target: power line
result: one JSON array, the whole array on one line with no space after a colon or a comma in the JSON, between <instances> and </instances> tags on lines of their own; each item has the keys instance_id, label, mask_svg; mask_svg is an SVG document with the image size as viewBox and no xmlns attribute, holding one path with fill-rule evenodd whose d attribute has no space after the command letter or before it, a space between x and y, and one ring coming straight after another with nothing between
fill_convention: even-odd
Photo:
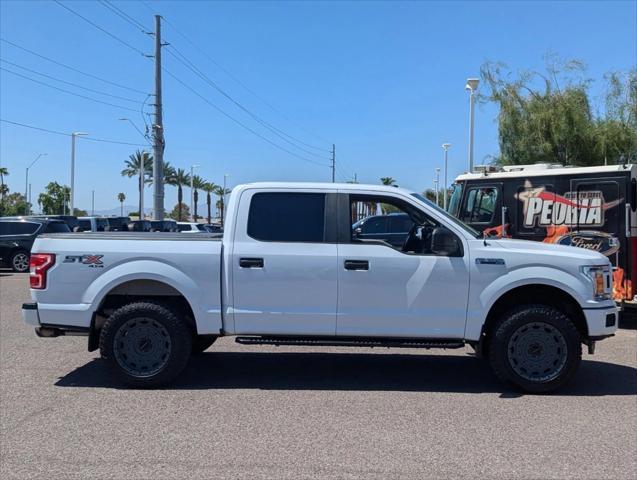
<instances>
[{"instance_id":1,"label":"power line","mask_svg":"<svg viewBox=\"0 0 637 480\"><path fill-rule=\"evenodd\" d=\"M86 76L120 88L142 94L147 94L147 92L140 90L105 79L96 75L82 71L80 70L33 51L21 46L3 38L0 38L0 41L4 42L14 47L50 62L57 65Z\"/></svg>"},{"instance_id":2,"label":"power line","mask_svg":"<svg viewBox=\"0 0 637 480\"><path fill-rule=\"evenodd\" d=\"M72 136L72 134L67 133L44 128L12 121L0 118L0 122L8 123L13 125L36 130L59 135L68 136ZM87 136L82 136L83 141L84 140L115 144L135 146L146 147L151 146L147 144L140 144L128 142L118 141Z\"/></svg>"},{"instance_id":3,"label":"power line","mask_svg":"<svg viewBox=\"0 0 637 480\"><path fill-rule=\"evenodd\" d=\"M299 143L308 145L304 142L289 135L258 116L245 107L220 87L173 46L171 45L167 51L170 54L212 87L243 111L264 127L289 144L302 151L307 154L315 156L324 159L326 158L297 145L287 138L292 139ZM309 145L312 148L318 149L324 151L322 148ZM176 54L171 51L174 50Z\"/></svg>"},{"instance_id":4,"label":"power line","mask_svg":"<svg viewBox=\"0 0 637 480\"><path fill-rule=\"evenodd\" d=\"M98 0L100 4L111 11L122 19L130 24L137 29L141 30L141 32L145 34L150 32L142 23L138 21L133 17L129 15L121 9L107 0Z\"/></svg>"},{"instance_id":5,"label":"power line","mask_svg":"<svg viewBox=\"0 0 637 480\"><path fill-rule=\"evenodd\" d=\"M289 121L308 134L329 144L331 144L331 142L319 135L307 129L302 125L285 114L251 89L237 77L221 65L187 36L183 33L173 24L168 20L162 16L163 21L168 25L187 42L218 68L231 78L248 92L282 117ZM155 10L150 7L147 2L141 0L140 3L153 13L158 14ZM300 141L302 143L306 146L320 150L325 150L322 148L313 146L304 142Z\"/></svg>"},{"instance_id":6,"label":"power line","mask_svg":"<svg viewBox=\"0 0 637 480\"><path fill-rule=\"evenodd\" d=\"M251 128L227 113L215 104L213 103L204 96L188 85L165 68L161 69L165 72L179 83L223 115L248 131L276 148L300 159L313 164L326 167L330 165L318 162L300 155L274 142Z\"/></svg>"},{"instance_id":7,"label":"power line","mask_svg":"<svg viewBox=\"0 0 637 480\"><path fill-rule=\"evenodd\" d=\"M46 86L53 89L75 96L98 103L126 110L137 112L137 110L135 109L107 102L84 95L73 92L32 78L13 71L3 67L0 67L0 70L10 73L14 75L28 80L35 83Z\"/></svg>"},{"instance_id":8,"label":"power line","mask_svg":"<svg viewBox=\"0 0 637 480\"><path fill-rule=\"evenodd\" d=\"M74 10L64 4L58 0L52 0L56 3L65 9L83 20L95 28L101 31L110 37L129 48L142 55L142 56L146 56L145 53L129 43L121 39L121 38L98 25Z\"/></svg>"},{"instance_id":9,"label":"power line","mask_svg":"<svg viewBox=\"0 0 637 480\"><path fill-rule=\"evenodd\" d=\"M131 102L136 104L140 103L140 100L133 99L112 94L97 90L92 89L75 83L66 81L53 76L48 75L40 72L0 58L0 61L29 72L72 86L95 93L102 95L107 96L118 99Z\"/></svg>"}]
</instances>

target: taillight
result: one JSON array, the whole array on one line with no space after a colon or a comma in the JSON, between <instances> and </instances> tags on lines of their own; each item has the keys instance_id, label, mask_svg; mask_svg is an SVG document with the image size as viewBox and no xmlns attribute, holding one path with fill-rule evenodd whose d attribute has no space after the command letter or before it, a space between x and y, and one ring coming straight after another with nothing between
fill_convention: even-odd
<instances>
[{"instance_id":1,"label":"taillight","mask_svg":"<svg viewBox=\"0 0 637 480\"><path fill-rule=\"evenodd\" d=\"M46 276L47 272L55 263L55 254L39 253L30 255L29 268L30 266L30 288L35 289L42 289L46 288Z\"/></svg>"}]
</instances>

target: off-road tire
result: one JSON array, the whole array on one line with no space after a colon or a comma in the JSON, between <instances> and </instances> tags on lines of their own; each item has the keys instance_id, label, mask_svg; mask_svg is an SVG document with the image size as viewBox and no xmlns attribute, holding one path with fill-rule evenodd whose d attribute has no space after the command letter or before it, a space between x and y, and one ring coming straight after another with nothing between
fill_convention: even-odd
<instances>
[{"instance_id":1,"label":"off-road tire","mask_svg":"<svg viewBox=\"0 0 637 480\"><path fill-rule=\"evenodd\" d=\"M192 346L192 336L190 328L178 314L167 306L147 301L138 301L121 307L111 314L102 327L99 344L101 356L115 375L126 385L141 388L151 388L167 384L175 379L184 369L190 358ZM146 368L146 373L141 369Z\"/></svg>"},{"instance_id":2,"label":"off-road tire","mask_svg":"<svg viewBox=\"0 0 637 480\"><path fill-rule=\"evenodd\" d=\"M29 272L29 252L24 250L18 250L11 255L9 264L12 270L17 273L22 273Z\"/></svg>"},{"instance_id":3,"label":"off-road tire","mask_svg":"<svg viewBox=\"0 0 637 480\"><path fill-rule=\"evenodd\" d=\"M505 313L493 329L489 341L489 361L494 372L499 379L527 392L538 393L553 391L567 384L574 376L581 361L581 337L575 325L567 315L553 307L540 304L533 304L518 307Z\"/></svg>"},{"instance_id":4,"label":"off-road tire","mask_svg":"<svg viewBox=\"0 0 637 480\"><path fill-rule=\"evenodd\" d=\"M218 336L212 335L195 335L193 339L192 346L192 354L195 355L202 353L208 349L216 340Z\"/></svg>"}]
</instances>

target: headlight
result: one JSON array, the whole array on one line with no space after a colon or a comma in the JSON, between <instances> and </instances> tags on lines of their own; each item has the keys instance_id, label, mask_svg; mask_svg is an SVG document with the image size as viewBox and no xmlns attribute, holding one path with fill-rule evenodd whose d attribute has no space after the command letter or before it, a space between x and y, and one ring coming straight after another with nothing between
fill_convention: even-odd
<instances>
[{"instance_id":1,"label":"headlight","mask_svg":"<svg viewBox=\"0 0 637 480\"><path fill-rule=\"evenodd\" d=\"M606 300L611 298L612 290L612 277L611 275L610 266L606 265L607 266L584 266L580 267L581 272L592 282L593 290L593 296L595 300Z\"/></svg>"}]
</instances>

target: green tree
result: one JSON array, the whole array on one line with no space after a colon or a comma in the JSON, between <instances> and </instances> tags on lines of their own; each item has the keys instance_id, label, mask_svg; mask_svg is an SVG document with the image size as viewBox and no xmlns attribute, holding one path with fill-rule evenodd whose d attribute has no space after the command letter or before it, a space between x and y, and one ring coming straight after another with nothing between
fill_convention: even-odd
<instances>
[{"instance_id":1,"label":"green tree","mask_svg":"<svg viewBox=\"0 0 637 480\"><path fill-rule=\"evenodd\" d=\"M217 184L216 186L213 182L206 182L206 183L203 189L206 191L207 218L207 223L210 224L211 222L211 194L215 192L217 188Z\"/></svg>"},{"instance_id":2,"label":"green tree","mask_svg":"<svg viewBox=\"0 0 637 480\"><path fill-rule=\"evenodd\" d=\"M218 201L216 203L217 208L219 209L221 221L221 226L223 227L225 220L225 205L224 203L225 195L231 193L231 189L224 189L223 186L215 186L215 193L218 197Z\"/></svg>"},{"instance_id":3,"label":"green tree","mask_svg":"<svg viewBox=\"0 0 637 480\"><path fill-rule=\"evenodd\" d=\"M174 206L174 209L170 212L169 217L177 221L187 221L189 217L190 213L188 205L184 203L179 203Z\"/></svg>"},{"instance_id":4,"label":"green tree","mask_svg":"<svg viewBox=\"0 0 637 480\"><path fill-rule=\"evenodd\" d=\"M393 186L397 186L396 184L396 180L391 177L381 177L380 180L382 185Z\"/></svg>"},{"instance_id":5,"label":"green tree","mask_svg":"<svg viewBox=\"0 0 637 480\"><path fill-rule=\"evenodd\" d=\"M77 217L81 217L88 216L88 212L85 210L74 207L73 211L73 215Z\"/></svg>"},{"instance_id":6,"label":"green tree","mask_svg":"<svg viewBox=\"0 0 637 480\"><path fill-rule=\"evenodd\" d=\"M635 70L626 75L614 74L606 77L608 93L602 114L594 115L588 93L590 80L585 77L585 66L579 61L564 61L553 56L548 58L545 72L527 71L515 75L503 64L488 62L482 65L481 72L487 93L479 95L481 100L496 103L500 109L498 117L500 153L493 158L498 164L560 163L564 165L597 165L628 162L637 159L637 80Z\"/></svg>"},{"instance_id":7,"label":"green tree","mask_svg":"<svg viewBox=\"0 0 637 480\"><path fill-rule=\"evenodd\" d=\"M128 160L125 161L125 168L121 171L121 175L131 178L135 177L139 178L141 169L143 168L143 178L144 184L151 183L153 158L149 152L137 150L134 154L130 155ZM138 179L139 205L138 211L141 211L142 193L142 182Z\"/></svg>"},{"instance_id":8,"label":"green tree","mask_svg":"<svg viewBox=\"0 0 637 480\"><path fill-rule=\"evenodd\" d=\"M70 211L69 203L70 193L70 187L65 185L61 185L56 182L51 182L45 187L45 191L38 196L38 203L40 206L43 214L50 215L63 214Z\"/></svg>"},{"instance_id":9,"label":"green tree","mask_svg":"<svg viewBox=\"0 0 637 480\"><path fill-rule=\"evenodd\" d=\"M0 216L12 216L23 215L31 205L27 205L27 201L23 194L17 192L9 193L7 188L7 194L0 202ZM6 185L3 186L6 188Z\"/></svg>"},{"instance_id":10,"label":"green tree","mask_svg":"<svg viewBox=\"0 0 637 480\"><path fill-rule=\"evenodd\" d=\"M194 190L193 195L193 205L194 215L193 217L194 221L197 221L198 215L197 216L198 207L198 203L199 197L198 190L203 190L206 185L206 181L201 177L195 174L192 179L192 186Z\"/></svg>"},{"instance_id":11,"label":"green tree","mask_svg":"<svg viewBox=\"0 0 637 480\"><path fill-rule=\"evenodd\" d=\"M4 201L4 197L8 192L8 187L5 186L4 181L4 177L9 175L8 169L5 167L0 167L0 201Z\"/></svg>"},{"instance_id":12,"label":"green tree","mask_svg":"<svg viewBox=\"0 0 637 480\"><path fill-rule=\"evenodd\" d=\"M120 216L124 216L123 215L124 202L126 198L126 195L122 192L121 192L117 194L117 198L120 203Z\"/></svg>"},{"instance_id":13,"label":"green tree","mask_svg":"<svg viewBox=\"0 0 637 480\"><path fill-rule=\"evenodd\" d=\"M183 205L183 186L189 185L190 181L190 175L183 169L179 168L179 169L174 170L174 172L168 180L170 181L167 183L178 188L178 202L175 207L179 210L177 214L177 218L182 218L182 214L181 209Z\"/></svg>"}]
</instances>

